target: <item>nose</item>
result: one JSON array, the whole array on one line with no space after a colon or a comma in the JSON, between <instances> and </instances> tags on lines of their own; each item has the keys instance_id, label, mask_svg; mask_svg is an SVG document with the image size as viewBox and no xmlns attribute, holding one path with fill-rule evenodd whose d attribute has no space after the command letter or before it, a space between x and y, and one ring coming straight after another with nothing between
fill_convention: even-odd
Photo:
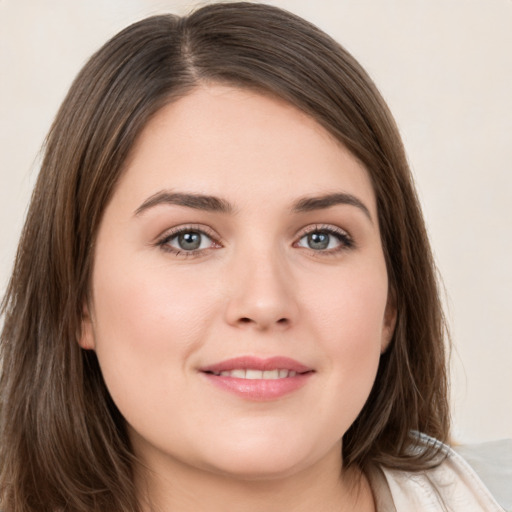
<instances>
[{"instance_id":1,"label":"nose","mask_svg":"<svg viewBox=\"0 0 512 512\"><path fill-rule=\"evenodd\" d=\"M252 255L244 257L241 254L229 269L229 295L225 312L227 324L244 328L251 328L261 331L273 329L285 330L295 323L299 314L295 283L289 267L286 263L285 258L276 251L269 251L264 254L261 250Z\"/></svg>"}]
</instances>

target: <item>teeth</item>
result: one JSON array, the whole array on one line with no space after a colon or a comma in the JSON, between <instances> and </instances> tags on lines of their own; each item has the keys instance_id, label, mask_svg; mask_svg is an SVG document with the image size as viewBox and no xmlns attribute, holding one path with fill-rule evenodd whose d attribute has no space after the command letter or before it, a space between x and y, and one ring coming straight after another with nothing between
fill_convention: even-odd
<instances>
[{"instance_id":1,"label":"teeth","mask_svg":"<svg viewBox=\"0 0 512 512\"><path fill-rule=\"evenodd\" d=\"M260 379L271 380L280 379L297 376L297 372L284 369L279 369L260 371L262 370L248 369L235 369L228 371L223 371L217 374L219 376L236 378L252 380L262 380Z\"/></svg>"},{"instance_id":2,"label":"teeth","mask_svg":"<svg viewBox=\"0 0 512 512\"><path fill-rule=\"evenodd\" d=\"M258 379L262 379L263 377L263 372L259 370L255 370L247 369L246 372L245 379L255 380Z\"/></svg>"}]
</instances>

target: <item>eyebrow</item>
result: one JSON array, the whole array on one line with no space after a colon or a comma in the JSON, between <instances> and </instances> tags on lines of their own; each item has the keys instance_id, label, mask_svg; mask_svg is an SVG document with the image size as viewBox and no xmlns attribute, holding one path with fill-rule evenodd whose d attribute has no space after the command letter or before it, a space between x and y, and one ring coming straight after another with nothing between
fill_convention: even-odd
<instances>
[{"instance_id":1,"label":"eyebrow","mask_svg":"<svg viewBox=\"0 0 512 512\"><path fill-rule=\"evenodd\" d=\"M164 190L150 196L135 212L136 217L137 216L154 207L164 204L181 206L210 212L227 213L234 213L235 209L227 200L215 196L191 193L172 192ZM344 193L332 193L327 195L308 197L302 198L293 203L291 210L297 213L304 213L328 208L338 205L350 205L359 208L372 223L373 221L369 210L362 201L352 194Z\"/></svg>"},{"instance_id":2,"label":"eyebrow","mask_svg":"<svg viewBox=\"0 0 512 512\"><path fill-rule=\"evenodd\" d=\"M234 209L231 204L227 201L214 196L188 193L181 193L166 191L161 191L149 197L135 212L136 217L151 208L164 204L182 206L190 208L212 212L227 213L232 213Z\"/></svg>"},{"instance_id":3,"label":"eyebrow","mask_svg":"<svg viewBox=\"0 0 512 512\"><path fill-rule=\"evenodd\" d=\"M329 208L338 205L350 205L359 208L372 223L373 220L369 210L363 202L354 195L346 193L332 193L326 195L311 197L307 197L300 199L293 204L292 211L301 213L306 212Z\"/></svg>"}]
</instances>

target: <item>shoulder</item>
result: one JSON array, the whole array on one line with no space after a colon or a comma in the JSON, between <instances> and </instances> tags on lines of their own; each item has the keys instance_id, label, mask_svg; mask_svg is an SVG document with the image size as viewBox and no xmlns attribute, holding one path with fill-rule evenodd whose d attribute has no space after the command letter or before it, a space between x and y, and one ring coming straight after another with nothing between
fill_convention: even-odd
<instances>
[{"instance_id":1,"label":"shoulder","mask_svg":"<svg viewBox=\"0 0 512 512\"><path fill-rule=\"evenodd\" d=\"M500 467L499 458L496 462L492 462L492 453L483 456L481 449L477 455L474 450L460 449L461 454L446 445L442 445L437 441L422 435L422 440L429 443L438 443L445 455L443 462L436 467L428 470L413 473L385 468L379 468L381 478L379 494L388 494L387 502L378 509L387 512L417 511L432 512L442 510L453 512L501 512L512 509L502 507L512 507L509 484L498 487L500 478L510 483L512 468L512 453L509 453L507 464ZM478 458L480 471L486 474L479 475L465 458L467 454L470 463ZM510 450L512 446L512 441L503 444ZM481 479L488 479L487 486Z\"/></svg>"}]
</instances>

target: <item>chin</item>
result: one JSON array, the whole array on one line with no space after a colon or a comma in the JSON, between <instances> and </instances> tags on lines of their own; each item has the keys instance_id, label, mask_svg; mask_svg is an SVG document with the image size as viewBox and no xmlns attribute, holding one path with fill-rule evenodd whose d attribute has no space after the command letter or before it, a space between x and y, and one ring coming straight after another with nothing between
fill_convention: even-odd
<instances>
[{"instance_id":1,"label":"chin","mask_svg":"<svg viewBox=\"0 0 512 512\"><path fill-rule=\"evenodd\" d=\"M220 474L234 478L248 481L277 480L291 476L313 465L327 455L317 447L312 447L308 450L305 442L299 439L288 439L287 442L277 436L259 440L253 438L251 443L243 442L234 442L228 446L221 447L217 445L215 450L216 454L210 452L208 470ZM334 450L341 460L341 448L336 446Z\"/></svg>"},{"instance_id":2,"label":"chin","mask_svg":"<svg viewBox=\"0 0 512 512\"><path fill-rule=\"evenodd\" d=\"M283 457L273 457L270 453L263 457L260 455L251 457L247 455L243 456L238 456L233 460L217 461L215 465L211 465L209 469L211 471L235 479L246 481L266 481L279 480L294 475L307 465L296 460L295 456L293 461Z\"/></svg>"}]
</instances>

